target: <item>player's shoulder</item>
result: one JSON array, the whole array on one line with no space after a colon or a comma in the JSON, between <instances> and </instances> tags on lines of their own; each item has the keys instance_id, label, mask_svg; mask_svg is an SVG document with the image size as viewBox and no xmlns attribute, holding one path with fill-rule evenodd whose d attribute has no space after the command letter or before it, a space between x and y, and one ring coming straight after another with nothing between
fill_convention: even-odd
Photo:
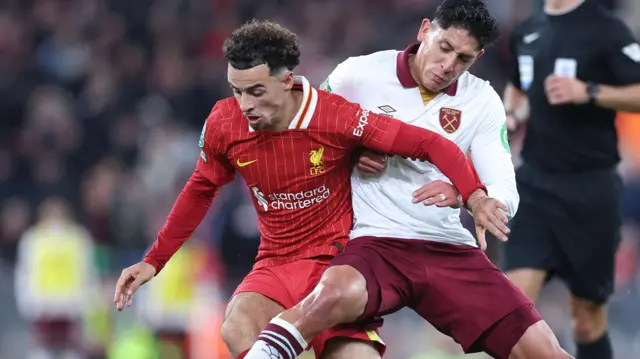
<instances>
[{"instance_id":1,"label":"player's shoulder","mask_svg":"<svg viewBox=\"0 0 640 359\"><path fill-rule=\"evenodd\" d=\"M386 73L385 68L391 68L395 69L397 56L400 51L394 50L384 50L365 55L355 56L347 58L340 66L352 76L363 78L379 78L382 74Z\"/></svg>"},{"instance_id":2,"label":"player's shoulder","mask_svg":"<svg viewBox=\"0 0 640 359\"><path fill-rule=\"evenodd\" d=\"M242 117L242 112L239 107L237 102L234 97L229 97L220 100L216 102L211 111L207 119L207 122L213 124L222 124L230 122L237 120Z\"/></svg>"},{"instance_id":3,"label":"player's shoulder","mask_svg":"<svg viewBox=\"0 0 640 359\"><path fill-rule=\"evenodd\" d=\"M598 32L599 36L604 44L615 43L614 39L627 38L632 34L632 32L628 25L619 17L609 10L598 4L592 4L598 6L598 21L593 23L594 27L593 28Z\"/></svg>"},{"instance_id":4,"label":"player's shoulder","mask_svg":"<svg viewBox=\"0 0 640 359\"><path fill-rule=\"evenodd\" d=\"M243 118L243 114L236 100L232 97L228 97L217 101L210 112L204 124L200 138L200 144L202 148L203 142L217 143L226 142L225 138L231 134L244 132L241 125L244 123Z\"/></svg>"},{"instance_id":5,"label":"player's shoulder","mask_svg":"<svg viewBox=\"0 0 640 359\"><path fill-rule=\"evenodd\" d=\"M458 80L456 96L459 96L463 98L464 102L474 106L478 106L490 109L497 107L501 108L503 107L501 98L490 82L479 77L467 71L462 74Z\"/></svg>"},{"instance_id":6,"label":"player's shoulder","mask_svg":"<svg viewBox=\"0 0 640 359\"><path fill-rule=\"evenodd\" d=\"M533 34L541 30L546 22L546 18L544 14L537 14L529 17L519 23L514 27L510 33L510 40L517 42L524 42L526 41L525 37L528 35Z\"/></svg>"},{"instance_id":7,"label":"player's shoulder","mask_svg":"<svg viewBox=\"0 0 640 359\"><path fill-rule=\"evenodd\" d=\"M338 94L331 92L321 91L317 91L318 95L318 100L316 114L321 114L338 113L342 111L347 111L353 109L357 104L349 101L342 96ZM328 117L326 116L319 116L322 117Z\"/></svg>"},{"instance_id":8,"label":"player's shoulder","mask_svg":"<svg viewBox=\"0 0 640 359\"><path fill-rule=\"evenodd\" d=\"M475 75L467 71L466 71L457 79L457 91L456 96L470 97L475 99L480 97L482 101L483 101L489 98L493 99L494 95L499 97L490 82Z\"/></svg>"},{"instance_id":9,"label":"player's shoulder","mask_svg":"<svg viewBox=\"0 0 640 359\"><path fill-rule=\"evenodd\" d=\"M401 51L391 49L379 51L365 55L355 56L357 57L351 57L354 65L363 65L369 67L376 68L382 65L390 64L394 65L396 64L398 53Z\"/></svg>"}]
</instances>

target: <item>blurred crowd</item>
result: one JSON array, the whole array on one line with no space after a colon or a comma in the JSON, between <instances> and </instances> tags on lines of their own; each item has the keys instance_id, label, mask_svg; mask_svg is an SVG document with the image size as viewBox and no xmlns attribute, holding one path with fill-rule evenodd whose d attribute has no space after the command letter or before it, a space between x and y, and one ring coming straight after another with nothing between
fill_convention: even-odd
<instances>
[{"instance_id":1,"label":"blurred crowd","mask_svg":"<svg viewBox=\"0 0 640 359\"><path fill-rule=\"evenodd\" d=\"M160 229L176 197L194 167L199 152L197 141L204 120L215 101L230 95L226 81L226 64L219 49L233 28L253 17L268 18L282 23L299 33L303 56L299 70L316 86L346 57L392 48L401 49L414 40L421 18L431 16L439 0L336 0L314 1L273 0L5 0L0 3L0 244L0 358L107 358L111 359L182 358L228 358L217 332L226 299L253 263L259 237L254 210L240 179L223 189L206 219L185 247L124 313L116 313L111 303L114 280L123 268L140 260ZM640 353L640 307L637 303L640 203L640 118L621 113L619 123L624 162L621 168L627 181L625 238L621 247L617 282L619 290L612 307L613 339L629 353ZM382 334L389 347L386 358L442 359L458 357L454 346L409 312L400 312L389 319ZM503 36L472 69L474 73L488 80L501 92L508 75L507 37L511 28L532 11L530 1L488 0L492 11L499 19ZM541 308L560 335L568 329L562 288L551 288ZM624 13L630 24L640 31L640 0L602 1ZM515 155L522 137L520 132L512 140Z\"/></svg>"}]
</instances>

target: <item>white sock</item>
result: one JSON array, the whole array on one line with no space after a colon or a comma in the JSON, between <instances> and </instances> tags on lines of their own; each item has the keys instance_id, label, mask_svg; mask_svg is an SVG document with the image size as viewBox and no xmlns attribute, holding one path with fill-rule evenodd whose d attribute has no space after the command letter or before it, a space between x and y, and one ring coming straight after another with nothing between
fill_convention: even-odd
<instances>
[{"instance_id":1,"label":"white sock","mask_svg":"<svg viewBox=\"0 0 640 359\"><path fill-rule=\"evenodd\" d=\"M307 345L304 339L295 326L277 317L274 318L260 334L257 341L252 347L245 357L245 359L294 359L304 351Z\"/></svg>"}]
</instances>

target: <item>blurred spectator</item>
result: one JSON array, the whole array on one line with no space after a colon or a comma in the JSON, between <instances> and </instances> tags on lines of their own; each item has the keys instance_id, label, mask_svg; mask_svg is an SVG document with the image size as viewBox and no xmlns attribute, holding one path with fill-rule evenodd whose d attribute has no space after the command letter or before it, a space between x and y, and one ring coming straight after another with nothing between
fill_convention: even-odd
<instances>
[{"instance_id":1,"label":"blurred spectator","mask_svg":"<svg viewBox=\"0 0 640 359\"><path fill-rule=\"evenodd\" d=\"M74 221L70 208L62 199L53 197L45 200L39 208L38 221L24 233L19 243L16 271L16 297L20 314L31 323L36 335L37 341L28 358L59 358L70 359L83 358L80 354L81 338L81 320L85 309L89 304L89 293L95 290L98 279L94 271L93 242L86 230Z\"/></svg>"}]
</instances>

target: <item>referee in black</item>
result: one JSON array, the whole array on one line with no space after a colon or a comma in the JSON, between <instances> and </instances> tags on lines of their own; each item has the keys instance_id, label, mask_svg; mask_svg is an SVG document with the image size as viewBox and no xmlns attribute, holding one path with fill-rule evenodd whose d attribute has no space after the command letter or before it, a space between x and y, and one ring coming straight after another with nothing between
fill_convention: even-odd
<instances>
[{"instance_id":1,"label":"referee in black","mask_svg":"<svg viewBox=\"0 0 640 359\"><path fill-rule=\"evenodd\" d=\"M571 292L572 324L578 359L613 359L612 347L607 332L607 301L613 291L615 253L620 239L621 216L620 209L622 183L616 171L619 158L614 120L617 110L640 113L640 46L626 26L595 0L545 0L543 12L525 21L513 31L510 42L514 71L504 97L508 120L512 123L528 118L522 152L523 163L516 175L520 197L519 210L512 222L510 238L504 248L502 262L508 277L535 303L546 280L556 275L566 283ZM520 108L528 99L528 115L524 115Z\"/></svg>"}]
</instances>

